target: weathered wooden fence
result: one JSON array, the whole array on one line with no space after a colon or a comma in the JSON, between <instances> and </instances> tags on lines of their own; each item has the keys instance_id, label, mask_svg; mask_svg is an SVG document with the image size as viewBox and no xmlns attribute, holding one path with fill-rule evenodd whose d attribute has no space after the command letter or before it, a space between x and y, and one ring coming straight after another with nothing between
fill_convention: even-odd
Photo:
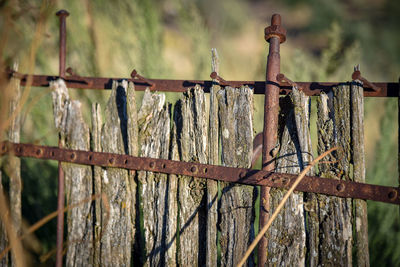
<instances>
[{"instance_id":1,"label":"weathered wooden fence","mask_svg":"<svg viewBox=\"0 0 400 267\"><path fill-rule=\"evenodd\" d=\"M162 266L234 266L240 260L256 233L256 202L258 191L256 187L224 183L198 178L113 168L93 167L63 162L65 172L67 205L71 205L95 195L104 194L104 199L97 198L94 203L86 202L68 212L67 266L120 266L129 265ZM208 97L199 85L183 93L177 103L169 104L162 93L145 92L141 106L137 108L134 84L125 80L115 81L102 119L102 106L93 103L91 126L83 120L80 101L70 99L64 80L52 82L55 123L65 146L74 149L99 151L202 163L219 164L236 167L251 167L253 147L253 89L246 86L238 88L213 86ZM318 140L310 140L310 98L294 87L290 95L280 98L279 137L280 149L276 156L276 171L297 174L312 160L312 141L318 146L318 154L334 146L342 148L311 172L327 178L360 181L365 181L363 131L363 89L355 83L347 83L317 97L317 114ZM366 201L330 197L312 193L294 193L268 232L267 266L350 266L355 260L359 266L369 266L366 208ZM284 193L282 189L271 189L271 213L275 209ZM254 254L248 262L249 267L255 265Z\"/></svg>"}]
</instances>

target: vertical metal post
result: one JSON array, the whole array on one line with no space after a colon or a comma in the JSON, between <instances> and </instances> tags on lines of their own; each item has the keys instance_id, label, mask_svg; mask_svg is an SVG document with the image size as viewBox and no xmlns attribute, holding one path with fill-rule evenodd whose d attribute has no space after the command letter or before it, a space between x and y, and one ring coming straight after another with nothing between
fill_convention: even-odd
<instances>
[{"instance_id":1,"label":"vertical metal post","mask_svg":"<svg viewBox=\"0 0 400 267\"><path fill-rule=\"evenodd\" d=\"M284 42L286 38L286 30L281 27L281 18L279 14L273 14L271 21L271 25L265 29L265 40L270 43L267 65L265 94L264 115L263 141L262 158L262 169L268 171L274 171L275 166L274 161L274 155L273 151L277 144L278 124L279 102L279 92L280 88L277 80L277 76L280 72L280 43ZM263 186L261 189L260 214L260 229L267 223L269 216L269 194L270 188ZM268 241L264 235L259 243L258 252L258 266L264 266L267 259L267 247Z\"/></svg>"},{"instance_id":2,"label":"vertical metal post","mask_svg":"<svg viewBox=\"0 0 400 267\"><path fill-rule=\"evenodd\" d=\"M58 164L58 195L57 208L58 212L57 223L57 238L56 264L57 267L61 267L63 263L63 241L64 219L64 209L65 201L64 178L64 173L62 168L61 161ZM61 78L65 78L65 72L66 50L66 17L70 14L65 10L61 10L56 13L60 20L60 31L59 54L59 75ZM62 148L63 147L61 136L59 136L59 147Z\"/></svg>"}]
</instances>

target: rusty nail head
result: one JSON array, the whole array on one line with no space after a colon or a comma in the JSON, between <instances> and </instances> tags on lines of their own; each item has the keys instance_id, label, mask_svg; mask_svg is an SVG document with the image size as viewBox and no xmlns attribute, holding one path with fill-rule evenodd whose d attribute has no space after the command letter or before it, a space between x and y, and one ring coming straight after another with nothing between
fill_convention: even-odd
<instances>
[{"instance_id":1,"label":"rusty nail head","mask_svg":"<svg viewBox=\"0 0 400 267\"><path fill-rule=\"evenodd\" d=\"M286 38L286 29L281 26L281 16L278 14L274 14L272 17L271 21L271 25L265 28L265 40L269 42L269 39L272 37L278 37L281 43L285 42Z\"/></svg>"},{"instance_id":2,"label":"rusty nail head","mask_svg":"<svg viewBox=\"0 0 400 267\"><path fill-rule=\"evenodd\" d=\"M70 13L68 11L64 10L60 10L55 14L60 17L60 18L69 16Z\"/></svg>"}]
</instances>

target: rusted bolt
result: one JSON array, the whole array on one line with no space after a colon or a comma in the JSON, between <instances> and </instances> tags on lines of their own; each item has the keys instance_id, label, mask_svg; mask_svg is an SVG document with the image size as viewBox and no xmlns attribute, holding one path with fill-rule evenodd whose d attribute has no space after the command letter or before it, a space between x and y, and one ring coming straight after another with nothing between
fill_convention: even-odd
<instances>
[{"instance_id":1,"label":"rusted bolt","mask_svg":"<svg viewBox=\"0 0 400 267\"><path fill-rule=\"evenodd\" d=\"M110 164L114 164L114 158L110 157L112 158L109 158L109 162Z\"/></svg>"},{"instance_id":2,"label":"rusted bolt","mask_svg":"<svg viewBox=\"0 0 400 267\"><path fill-rule=\"evenodd\" d=\"M397 196L397 191L393 190L389 192L388 197L390 200L395 200Z\"/></svg>"},{"instance_id":3,"label":"rusted bolt","mask_svg":"<svg viewBox=\"0 0 400 267\"><path fill-rule=\"evenodd\" d=\"M343 192L345 188L344 184L339 184L336 186L336 190L339 192Z\"/></svg>"},{"instance_id":4,"label":"rusted bolt","mask_svg":"<svg viewBox=\"0 0 400 267\"><path fill-rule=\"evenodd\" d=\"M93 157L91 156L93 155L88 155L88 160L91 161Z\"/></svg>"},{"instance_id":5,"label":"rusted bolt","mask_svg":"<svg viewBox=\"0 0 400 267\"><path fill-rule=\"evenodd\" d=\"M207 173L208 169L206 168L204 168L203 171L205 173Z\"/></svg>"},{"instance_id":6,"label":"rusted bolt","mask_svg":"<svg viewBox=\"0 0 400 267\"><path fill-rule=\"evenodd\" d=\"M281 25L281 16L278 14L274 14L272 17L271 21L271 25L265 28L265 40L269 42L270 38L275 37L279 38L280 42L281 43L285 42L286 38L286 29L284 29Z\"/></svg>"},{"instance_id":7,"label":"rusted bolt","mask_svg":"<svg viewBox=\"0 0 400 267\"><path fill-rule=\"evenodd\" d=\"M288 83L290 86L298 88L298 85L294 82L287 78L284 74L281 73L277 75L277 78L276 78L279 83L284 82Z\"/></svg>"},{"instance_id":8,"label":"rusted bolt","mask_svg":"<svg viewBox=\"0 0 400 267\"><path fill-rule=\"evenodd\" d=\"M133 79L137 78L136 79L136 80L146 83L149 85L150 85L150 89L155 89L153 88L157 85L156 84L150 81L144 77L138 74L135 68L131 73L132 80Z\"/></svg>"},{"instance_id":9,"label":"rusted bolt","mask_svg":"<svg viewBox=\"0 0 400 267\"><path fill-rule=\"evenodd\" d=\"M73 160L77 157L76 156L75 153L71 153L70 157L72 161Z\"/></svg>"},{"instance_id":10,"label":"rusted bolt","mask_svg":"<svg viewBox=\"0 0 400 267\"><path fill-rule=\"evenodd\" d=\"M164 162L162 165L163 170L164 169L166 168L166 164Z\"/></svg>"},{"instance_id":11,"label":"rusted bolt","mask_svg":"<svg viewBox=\"0 0 400 267\"><path fill-rule=\"evenodd\" d=\"M155 166L155 162L150 162L149 166L150 168L154 168Z\"/></svg>"},{"instance_id":12,"label":"rusted bolt","mask_svg":"<svg viewBox=\"0 0 400 267\"><path fill-rule=\"evenodd\" d=\"M223 86L228 86L235 87L235 85L233 85L227 81L222 78L222 77L217 74L217 72L213 72L210 74L210 78L214 79L212 80L217 80L220 85Z\"/></svg>"},{"instance_id":13,"label":"rusted bolt","mask_svg":"<svg viewBox=\"0 0 400 267\"><path fill-rule=\"evenodd\" d=\"M37 149L36 151L36 155L39 156L42 154L42 149Z\"/></svg>"},{"instance_id":14,"label":"rusted bolt","mask_svg":"<svg viewBox=\"0 0 400 267\"><path fill-rule=\"evenodd\" d=\"M22 147L17 147L16 151L19 153L23 152L22 151Z\"/></svg>"},{"instance_id":15,"label":"rusted bolt","mask_svg":"<svg viewBox=\"0 0 400 267\"><path fill-rule=\"evenodd\" d=\"M197 171L197 166L192 166L190 170L192 173L196 173Z\"/></svg>"},{"instance_id":16,"label":"rusted bolt","mask_svg":"<svg viewBox=\"0 0 400 267\"><path fill-rule=\"evenodd\" d=\"M382 89L375 86L375 85L370 82L365 78L361 76L361 72L358 69L354 71L352 75L352 80L359 80L363 82L366 86L370 88L376 92L378 92Z\"/></svg>"},{"instance_id":17,"label":"rusted bolt","mask_svg":"<svg viewBox=\"0 0 400 267\"><path fill-rule=\"evenodd\" d=\"M128 159L125 159L124 162L125 165L129 164L128 163Z\"/></svg>"}]
</instances>

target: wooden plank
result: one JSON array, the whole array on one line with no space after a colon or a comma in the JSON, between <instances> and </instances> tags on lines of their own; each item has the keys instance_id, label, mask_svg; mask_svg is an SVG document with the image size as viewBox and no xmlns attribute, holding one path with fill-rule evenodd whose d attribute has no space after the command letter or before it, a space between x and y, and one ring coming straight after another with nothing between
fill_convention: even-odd
<instances>
[{"instance_id":1,"label":"wooden plank","mask_svg":"<svg viewBox=\"0 0 400 267\"><path fill-rule=\"evenodd\" d=\"M61 132L63 146L71 149L90 150L89 127L84 121L82 115L80 102L69 98L68 91L63 80L61 79L50 83L52 91L53 105L57 129ZM67 239L67 247L66 264L69 266L84 266L93 264L93 248L92 250L93 223L92 219L93 213L91 202L85 202L68 212L67 223L68 232ZM92 172L90 166L80 165L69 163L62 163L62 167L64 171L67 204L72 205L90 197L92 194Z\"/></svg>"},{"instance_id":2,"label":"wooden plank","mask_svg":"<svg viewBox=\"0 0 400 267\"><path fill-rule=\"evenodd\" d=\"M250 167L251 163L253 148L253 91L248 87L244 86L240 88L227 87L217 93L221 136L222 154L222 164L226 166L239 167ZM221 183L222 194L219 203L219 215L220 219L219 226L221 233L220 239L221 253L221 266L234 266L238 264L254 237L254 215L255 187ZM249 260L249 265L254 265L253 256Z\"/></svg>"},{"instance_id":3,"label":"wooden plank","mask_svg":"<svg viewBox=\"0 0 400 267\"><path fill-rule=\"evenodd\" d=\"M207 179L207 205L206 203L207 210L207 243L206 256L207 260L206 265L211 267L212 266L217 266L217 234L218 210L217 212L218 204L218 182L213 180ZM219 165L219 136L218 105L217 95L219 90L222 89L217 85L213 85L210 90L210 103L209 126L209 154L208 163L214 165Z\"/></svg>"},{"instance_id":4,"label":"wooden plank","mask_svg":"<svg viewBox=\"0 0 400 267\"><path fill-rule=\"evenodd\" d=\"M351 85L351 125L352 147L353 173L354 181L357 182L365 183L365 159L364 136L364 106L363 87L356 84L363 84L359 81L354 81ZM355 236L356 258L358 266L369 266L368 230L368 222L367 201L355 199L352 204L355 206Z\"/></svg>"},{"instance_id":5,"label":"wooden plank","mask_svg":"<svg viewBox=\"0 0 400 267\"><path fill-rule=\"evenodd\" d=\"M131 183L127 170L114 168L103 168L101 189L108 199L109 210L102 212L101 262L101 265L108 266L125 266L130 264L133 238L132 211L132 204ZM123 154L128 154L127 124L126 99L128 84L126 81L118 82L114 81L111 94L106 107L104 123L101 136L103 152L107 152Z\"/></svg>"},{"instance_id":6,"label":"wooden plank","mask_svg":"<svg viewBox=\"0 0 400 267\"><path fill-rule=\"evenodd\" d=\"M94 220L95 218L94 227L94 255L93 266L101 266L101 237L103 224L102 221L102 213L104 208L101 199L96 199L94 203L95 203ZM101 131L102 125L101 106L97 103L93 103L92 106L91 119L92 123L91 136L91 140L92 146L91 150L97 152L102 152L101 143ZM93 176L94 190L94 194L98 195L102 195L101 184L101 180L102 168L99 166L94 166Z\"/></svg>"},{"instance_id":7,"label":"wooden plank","mask_svg":"<svg viewBox=\"0 0 400 267\"><path fill-rule=\"evenodd\" d=\"M170 254L166 251L170 249L174 250L176 246L167 246L167 224L170 216L175 219L177 211L168 209L169 197L174 198L175 196L169 194L169 179L167 175L158 173L138 171L139 190L138 188L141 213L143 220L143 228L144 234L141 239L144 243L141 244L143 253L143 265L148 266L153 266L166 265L169 259L165 256ZM170 114L169 107L165 104L165 94L154 94L146 90L142 101L142 105L139 111L138 116L140 155L144 157L159 158L168 159L170 146Z\"/></svg>"},{"instance_id":8,"label":"wooden plank","mask_svg":"<svg viewBox=\"0 0 400 267\"><path fill-rule=\"evenodd\" d=\"M184 266L204 266L206 258L206 227L207 223L206 208L206 180L192 177L179 177L178 194L179 208L179 232L180 236L179 243L180 247L178 251L178 264ZM181 99L176 103L174 114L174 123L176 124L178 145L181 161L191 162L208 163L208 112L206 108L205 97L204 92L200 86L196 86L182 95Z\"/></svg>"},{"instance_id":9,"label":"wooden plank","mask_svg":"<svg viewBox=\"0 0 400 267\"><path fill-rule=\"evenodd\" d=\"M292 93L287 97L280 100L281 111L280 118L280 123L281 127L279 135L280 148L276 158L276 171L279 172L297 174L301 172L312 158L311 149L311 142L309 128L309 97L294 87ZM305 266L306 244L305 219L304 214L303 197L303 193L293 193L289 198L283 209L272 225L267 234L268 241L268 251L267 266ZM275 210L287 190L283 190L271 188L270 194L271 212Z\"/></svg>"},{"instance_id":10,"label":"wooden plank","mask_svg":"<svg viewBox=\"0 0 400 267\"><path fill-rule=\"evenodd\" d=\"M207 205L206 203L207 210L207 233L206 265L210 267L217 266L217 231L218 233L217 226L218 214L217 210L218 204L218 182L213 180L207 179ZM209 114L209 128L208 139L209 146L208 163L214 165L219 165L219 132L218 109L217 93L221 88L217 85L213 85L210 89L210 93L209 97L210 101ZM218 73L219 65L217 50L213 47L212 52L212 66L211 71Z\"/></svg>"},{"instance_id":11,"label":"wooden plank","mask_svg":"<svg viewBox=\"0 0 400 267\"><path fill-rule=\"evenodd\" d=\"M319 164L320 176L326 178L348 180L350 177L350 142L350 92L349 87L344 85L336 88L327 94L322 94L318 99L318 117L317 121L318 133L318 155L335 146L339 146L341 149L327 157L325 161L336 162L331 164ZM318 203L319 208L318 213L320 223L319 242L319 254L318 265L352 266L352 209L351 200L335 197L330 197L318 195Z\"/></svg>"}]
</instances>

